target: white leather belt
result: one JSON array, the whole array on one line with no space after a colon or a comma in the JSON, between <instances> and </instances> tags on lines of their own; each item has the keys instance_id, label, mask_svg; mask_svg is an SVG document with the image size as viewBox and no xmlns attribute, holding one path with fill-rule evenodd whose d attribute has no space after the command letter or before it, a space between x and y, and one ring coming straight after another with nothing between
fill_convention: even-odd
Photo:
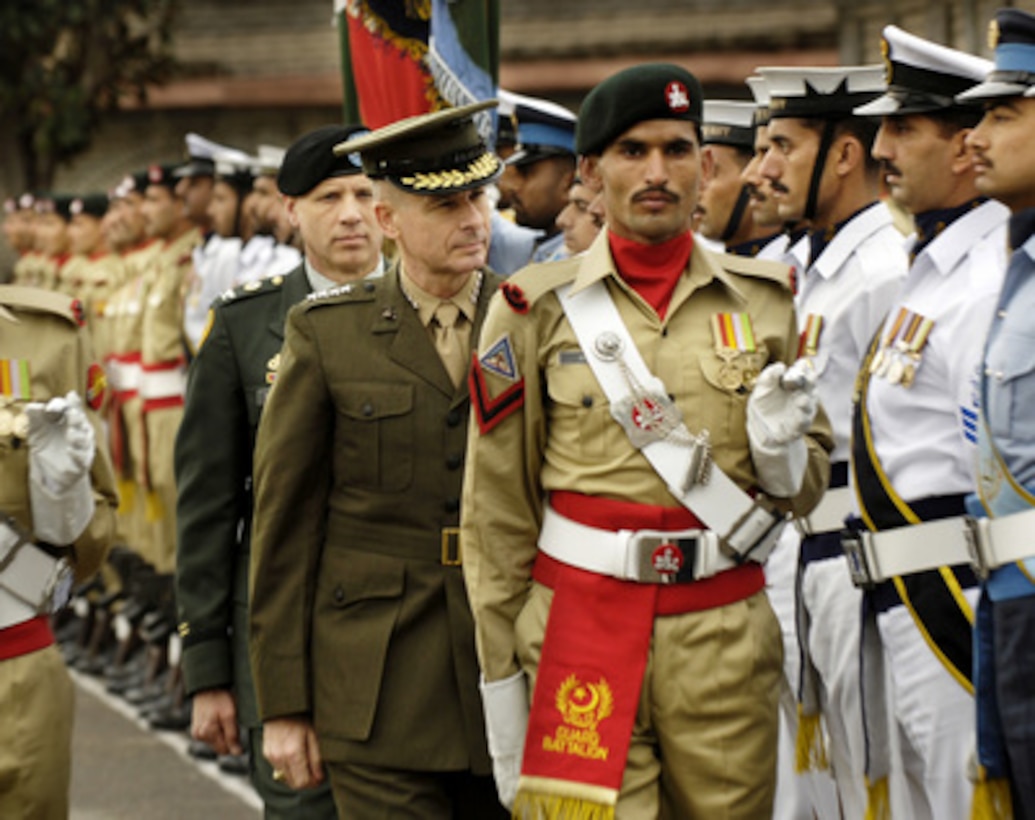
<instances>
[{"instance_id":1,"label":"white leather belt","mask_svg":"<svg viewBox=\"0 0 1035 820\"><path fill-rule=\"evenodd\" d=\"M1035 557L1035 509L994 518L971 519L974 536L971 541L973 562L975 570L980 577L985 578L990 571L1012 563Z\"/></svg>"},{"instance_id":2,"label":"white leather belt","mask_svg":"<svg viewBox=\"0 0 1035 820\"><path fill-rule=\"evenodd\" d=\"M866 588L898 576L911 574L946 566L972 563L972 520L964 516L954 516L949 518L940 519L878 532L861 531L846 533L841 537L854 585Z\"/></svg>"},{"instance_id":3,"label":"white leather belt","mask_svg":"<svg viewBox=\"0 0 1035 820\"><path fill-rule=\"evenodd\" d=\"M114 359L108 359L107 377L113 390L123 392L139 390L142 376L142 369L140 364L136 362L125 362Z\"/></svg>"},{"instance_id":4,"label":"white leather belt","mask_svg":"<svg viewBox=\"0 0 1035 820\"><path fill-rule=\"evenodd\" d=\"M625 580L647 583L665 584L689 582L709 577L739 565L720 550L718 537L713 531L705 529L671 531L653 530L626 530L612 531L581 524L563 516L547 505L539 538L539 549L556 560L580 569Z\"/></svg>"},{"instance_id":5,"label":"white leather belt","mask_svg":"<svg viewBox=\"0 0 1035 820\"><path fill-rule=\"evenodd\" d=\"M0 630L53 611L65 602L71 586L71 568L66 560L55 558L31 543L7 522L0 520Z\"/></svg>"},{"instance_id":6,"label":"white leather belt","mask_svg":"<svg viewBox=\"0 0 1035 820\"><path fill-rule=\"evenodd\" d=\"M158 399L172 397L181 397L185 394L186 382L186 375L182 365L175 368L160 370L151 370L143 369L141 374L140 389L140 394L143 399Z\"/></svg>"},{"instance_id":7,"label":"white leather belt","mask_svg":"<svg viewBox=\"0 0 1035 820\"><path fill-rule=\"evenodd\" d=\"M816 508L808 515L796 520L805 535L817 535L830 532L837 532L843 530L845 526L844 522L846 517L851 514L853 507L852 490L848 486L827 489Z\"/></svg>"}]
</instances>

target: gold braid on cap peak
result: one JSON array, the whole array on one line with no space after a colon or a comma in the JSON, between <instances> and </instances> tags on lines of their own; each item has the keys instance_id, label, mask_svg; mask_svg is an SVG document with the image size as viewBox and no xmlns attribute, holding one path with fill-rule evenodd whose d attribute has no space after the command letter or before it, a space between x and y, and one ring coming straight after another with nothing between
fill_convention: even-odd
<instances>
[{"instance_id":1,"label":"gold braid on cap peak","mask_svg":"<svg viewBox=\"0 0 1035 820\"><path fill-rule=\"evenodd\" d=\"M456 169L447 171L424 173L416 173L411 176L401 177L400 183L415 190L424 190L433 191L445 188L457 187L487 178L493 174L497 166L497 162L492 154L486 153L469 164L466 171Z\"/></svg>"}]
</instances>

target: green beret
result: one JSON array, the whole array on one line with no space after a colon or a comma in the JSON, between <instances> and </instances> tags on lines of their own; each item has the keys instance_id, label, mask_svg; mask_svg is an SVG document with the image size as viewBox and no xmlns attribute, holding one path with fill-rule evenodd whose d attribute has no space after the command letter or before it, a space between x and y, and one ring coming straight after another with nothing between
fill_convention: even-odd
<instances>
[{"instance_id":1,"label":"green beret","mask_svg":"<svg viewBox=\"0 0 1035 820\"><path fill-rule=\"evenodd\" d=\"M294 142L286 151L277 178L278 189L286 196L298 197L307 194L326 179L339 176L358 174L364 172L356 154L335 155L334 146L355 135L368 132L364 126L328 125L307 133Z\"/></svg>"},{"instance_id":2,"label":"green beret","mask_svg":"<svg viewBox=\"0 0 1035 820\"><path fill-rule=\"evenodd\" d=\"M661 63L648 63L626 69L606 79L589 92L580 109L576 133L576 149L579 154L588 155L600 154L619 136L640 122L657 119L683 120L701 124L703 94L700 83L694 75L678 65Z\"/></svg>"}]
</instances>

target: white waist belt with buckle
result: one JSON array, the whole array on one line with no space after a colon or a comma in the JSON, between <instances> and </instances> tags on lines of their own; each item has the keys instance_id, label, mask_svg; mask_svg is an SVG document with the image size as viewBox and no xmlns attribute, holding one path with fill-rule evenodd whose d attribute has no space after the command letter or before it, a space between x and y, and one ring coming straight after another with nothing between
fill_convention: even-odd
<instances>
[{"instance_id":1,"label":"white waist belt with buckle","mask_svg":"<svg viewBox=\"0 0 1035 820\"><path fill-rule=\"evenodd\" d=\"M1032 536L1035 531L1035 508L995 518L971 519L975 536L973 540L973 561L975 569L982 578L990 571L1009 564L1035 557L1035 541Z\"/></svg>"},{"instance_id":2,"label":"white waist belt with buckle","mask_svg":"<svg viewBox=\"0 0 1035 820\"><path fill-rule=\"evenodd\" d=\"M0 630L51 612L63 604L71 585L71 568L66 560L55 558L28 541L6 522L0 520Z\"/></svg>"},{"instance_id":3,"label":"white waist belt with buckle","mask_svg":"<svg viewBox=\"0 0 1035 820\"><path fill-rule=\"evenodd\" d=\"M953 565L972 563L971 531L971 519L964 516L945 518L877 532L861 531L843 535L842 540L853 582L858 587L868 587L895 577Z\"/></svg>"},{"instance_id":4,"label":"white waist belt with buckle","mask_svg":"<svg viewBox=\"0 0 1035 820\"><path fill-rule=\"evenodd\" d=\"M145 368L141 373L140 392L141 397L145 399L157 399L173 397L181 397L185 394L186 382L186 374L181 364L174 368L158 370L149 370Z\"/></svg>"},{"instance_id":5,"label":"white waist belt with buckle","mask_svg":"<svg viewBox=\"0 0 1035 820\"><path fill-rule=\"evenodd\" d=\"M563 516L547 505L539 538L539 550L556 560L580 569L629 581L664 584L696 581L739 565L721 552L717 535L712 530L698 529L674 531L654 530L626 530L612 531L581 524Z\"/></svg>"},{"instance_id":6,"label":"white waist belt with buckle","mask_svg":"<svg viewBox=\"0 0 1035 820\"><path fill-rule=\"evenodd\" d=\"M113 358L108 360L107 377L113 390L123 392L139 390L142 378L142 368L138 362L125 362Z\"/></svg>"},{"instance_id":7,"label":"white waist belt with buckle","mask_svg":"<svg viewBox=\"0 0 1035 820\"><path fill-rule=\"evenodd\" d=\"M799 524L806 535L817 535L830 532L837 532L843 530L845 526L844 522L846 517L851 514L853 507L852 491L848 486L827 489L816 508L808 515L798 519Z\"/></svg>"}]
</instances>

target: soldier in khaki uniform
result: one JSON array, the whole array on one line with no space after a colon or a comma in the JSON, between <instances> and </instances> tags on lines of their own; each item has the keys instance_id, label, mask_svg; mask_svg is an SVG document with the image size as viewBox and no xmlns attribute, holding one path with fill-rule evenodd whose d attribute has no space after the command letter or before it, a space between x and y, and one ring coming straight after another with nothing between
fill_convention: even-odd
<instances>
[{"instance_id":1,"label":"soldier in khaki uniform","mask_svg":"<svg viewBox=\"0 0 1035 820\"><path fill-rule=\"evenodd\" d=\"M0 817L54 820L67 817L73 713L73 688L49 626L49 613L64 602L72 579L83 580L98 568L114 533L115 491L111 467L100 441L100 423L94 411L103 398L104 376L94 359L79 306L67 297L18 286L1 286L0 291Z\"/></svg>"},{"instance_id":2,"label":"soldier in khaki uniform","mask_svg":"<svg viewBox=\"0 0 1035 820\"><path fill-rule=\"evenodd\" d=\"M10 276L11 284L19 284L24 278L24 269L33 255L34 241L34 212L33 207L34 197L26 192L16 199L10 198L4 201L4 210L3 233L8 245L18 256Z\"/></svg>"},{"instance_id":3,"label":"soldier in khaki uniform","mask_svg":"<svg viewBox=\"0 0 1035 820\"><path fill-rule=\"evenodd\" d=\"M785 267L745 258L713 254L696 244L690 229L702 167L699 133L702 94L697 78L676 65L647 64L622 71L594 88L580 110L577 141L583 179L602 185L609 227L580 258L527 268L510 279L490 307L471 375L473 412L463 503L464 570L476 623L489 741L500 798L520 816L607 816L619 818L764 818L772 814L781 654L780 630L764 592L763 562L782 526L781 510L806 511L818 501L827 480L830 428L817 406L807 371L793 366L798 335Z\"/></svg>"},{"instance_id":4,"label":"soldier in khaki uniform","mask_svg":"<svg viewBox=\"0 0 1035 820\"><path fill-rule=\"evenodd\" d=\"M37 198L35 205L36 214L35 225L35 246L41 257L33 268L26 284L50 290L59 290L61 283L61 272L69 258L68 249L68 225L71 197L63 195L53 195L45 197Z\"/></svg>"},{"instance_id":5,"label":"soldier in khaki uniform","mask_svg":"<svg viewBox=\"0 0 1035 820\"><path fill-rule=\"evenodd\" d=\"M267 758L290 786L305 787L329 777L340 817L356 820L387 817L421 820L504 817L493 790L479 697L472 625L461 573L457 532L469 398L465 378L469 351L476 341L489 299L501 280L484 269L491 209L484 187L499 176L500 162L481 142L471 116L494 103L482 103L406 120L338 146L340 154L360 152L366 173L377 180L377 216L386 236L397 244L401 259L380 279L348 284L314 296L290 312L277 378L262 415L255 455L256 498L251 591L251 654Z\"/></svg>"},{"instance_id":6,"label":"soldier in khaki uniform","mask_svg":"<svg viewBox=\"0 0 1035 820\"><path fill-rule=\"evenodd\" d=\"M146 442L146 478L149 489L153 491L151 517L157 524L153 564L159 575L171 574L174 570L176 537L175 522L176 494L173 460L174 440L181 419L186 378L186 350L183 338L183 296L186 279L193 266L192 251L202 240L201 230L186 216L183 201L175 192L179 180L168 166L151 166L142 209L148 235L161 241L161 249L152 261L146 298L143 304L141 350L141 394Z\"/></svg>"},{"instance_id":7,"label":"soldier in khaki uniform","mask_svg":"<svg viewBox=\"0 0 1035 820\"><path fill-rule=\"evenodd\" d=\"M355 161L333 155L332 147L360 129L330 126L306 134L289 149L278 182L309 246L307 261L288 274L252 282L225 293L209 311L208 331L190 368L183 420L176 441L176 476L178 485L176 595L186 691L192 698L192 735L210 744L218 754L242 753L238 724L247 729L252 781L265 802L266 817L312 820L337 816L329 786L297 792L272 780L272 770L261 754L262 737L248 655L247 634L247 591L251 537L251 456L262 408L278 372L287 310L313 292L382 272L381 235L373 215L372 184ZM317 263L334 246L336 225L347 225L359 247L328 266ZM326 209L337 221L325 224L314 216L324 210L319 203L329 199L336 203Z\"/></svg>"}]
</instances>

